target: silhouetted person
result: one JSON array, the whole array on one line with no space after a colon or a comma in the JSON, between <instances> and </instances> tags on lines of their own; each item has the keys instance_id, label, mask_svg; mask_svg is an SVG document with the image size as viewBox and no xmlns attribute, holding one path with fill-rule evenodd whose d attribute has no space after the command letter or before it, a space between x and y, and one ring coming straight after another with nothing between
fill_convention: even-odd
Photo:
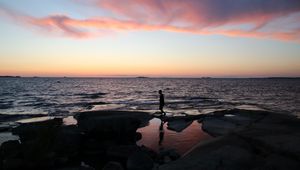
<instances>
[{"instance_id":1,"label":"silhouetted person","mask_svg":"<svg viewBox=\"0 0 300 170\"><path fill-rule=\"evenodd\" d=\"M164 93L163 95L162 90L159 90L160 100L159 98L160 104L159 105L159 109L161 112L161 114L165 116L166 114L163 110L164 104L165 106L164 97Z\"/></svg>"},{"instance_id":2,"label":"silhouetted person","mask_svg":"<svg viewBox=\"0 0 300 170\"><path fill-rule=\"evenodd\" d=\"M161 145L163 141L164 137L164 130L163 126L165 122L161 120L161 123L159 129L159 145Z\"/></svg>"}]
</instances>

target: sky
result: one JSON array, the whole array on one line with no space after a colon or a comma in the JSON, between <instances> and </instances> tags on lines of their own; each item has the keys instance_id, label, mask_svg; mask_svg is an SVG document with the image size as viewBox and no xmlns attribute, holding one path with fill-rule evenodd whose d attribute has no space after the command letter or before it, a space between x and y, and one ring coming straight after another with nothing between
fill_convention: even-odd
<instances>
[{"instance_id":1,"label":"sky","mask_svg":"<svg viewBox=\"0 0 300 170\"><path fill-rule=\"evenodd\" d=\"M119 76L185 77L275 77L279 76L300 77L300 0L294 0L138 0L0 0L0 75L39 76L55 77L59 76L86 77Z\"/></svg>"}]
</instances>

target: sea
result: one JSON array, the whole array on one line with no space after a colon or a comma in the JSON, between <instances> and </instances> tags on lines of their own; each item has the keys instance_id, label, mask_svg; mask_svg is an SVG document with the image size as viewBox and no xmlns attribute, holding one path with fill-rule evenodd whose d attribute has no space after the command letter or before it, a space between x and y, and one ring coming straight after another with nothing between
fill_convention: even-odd
<instances>
[{"instance_id":1,"label":"sea","mask_svg":"<svg viewBox=\"0 0 300 170\"><path fill-rule=\"evenodd\" d=\"M154 113L158 111L159 97L158 90L162 90L165 97L165 112L175 114L204 114L218 110L238 108L243 109L256 109L300 116L300 79L252 78L250 79L242 78L158 78L59 78L0 78L0 114L44 114L48 116L68 116L78 112L94 110L136 110Z\"/></svg>"},{"instance_id":2,"label":"sea","mask_svg":"<svg viewBox=\"0 0 300 170\"><path fill-rule=\"evenodd\" d=\"M47 120L56 117L62 117L65 125L70 125L78 123L74 115L79 112L98 110L108 110L141 111L152 113L159 112L159 97L158 90L163 90L166 105L164 109L168 116L173 116L185 114L193 115L210 113L219 110L229 109L264 110L286 114L291 114L300 117L300 79L231 79L201 78L197 79L193 78L39 78L0 78L0 113L4 118L8 115L35 115L39 117L35 118L27 118L13 122L7 122L7 120L0 120L0 127L14 127L21 123ZM145 146L157 152L163 152L172 150L181 155L187 154L196 146L214 138L201 129L202 123L195 121L179 133L168 128L168 124L163 122L157 118L153 118L146 127L141 127L137 130L142 136L141 140L137 141L137 145L141 146ZM0 145L4 142L10 140L17 140L20 138L7 131L0 133Z\"/></svg>"}]
</instances>

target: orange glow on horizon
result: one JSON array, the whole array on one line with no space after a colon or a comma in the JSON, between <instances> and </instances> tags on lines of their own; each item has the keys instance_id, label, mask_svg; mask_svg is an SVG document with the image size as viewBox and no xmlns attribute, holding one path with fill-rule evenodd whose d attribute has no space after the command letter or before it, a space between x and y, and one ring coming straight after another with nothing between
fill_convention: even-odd
<instances>
[{"instance_id":1,"label":"orange glow on horizon","mask_svg":"<svg viewBox=\"0 0 300 170\"><path fill-rule=\"evenodd\" d=\"M221 68L217 69L213 68L205 68L201 69L191 68L175 68L170 66L169 68L165 67L154 67L145 69L141 67L134 67L136 68L128 67L119 68L116 66L111 66L106 68L95 67L91 68L81 68L77 67L61 68L47 68L43 67L23 70L14 69L10 69L4 70L0 69L0 75L23 76L29 76L61 77L65 76L72 77L116 77L137 76L160 77L257 77L280 76L299 76L296 70L285 71L268 69L262 70L252 70L250 69L240 70L237 68Z\"/></svg>"}]
</instances>

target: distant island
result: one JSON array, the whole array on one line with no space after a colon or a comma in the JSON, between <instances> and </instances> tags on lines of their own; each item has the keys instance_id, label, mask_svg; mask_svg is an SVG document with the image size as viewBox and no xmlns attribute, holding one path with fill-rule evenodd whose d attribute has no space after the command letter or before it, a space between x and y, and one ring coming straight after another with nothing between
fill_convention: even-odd
<instances>
[{"instance_id":1,"label":"distant island","mask_svg":"<svg viewBox=\"0 0 300 170\"><path fill-rule=\"evenodd\" d=\"M0 76L0 78L21 78L21 76Z\"/></svg>"},{"instance_id":2,"label":"distant island","mask_svg":"<svg viewBox=\"0 0 300 170\"><path fill-rule=\"evenodd\" d=\"M300 79L300 77L267 77L267 79Z\"/></svg>"},{"instance_id":3,"label":"distant island","mask_svg":"<svg viewBox=\"0 0 300 170\"><path fill-rule=\"evenodd\" d=\"M150 77L141 76L139 76L137 77L135 78L148 78Z\"/></svg>"}]
</instances>

